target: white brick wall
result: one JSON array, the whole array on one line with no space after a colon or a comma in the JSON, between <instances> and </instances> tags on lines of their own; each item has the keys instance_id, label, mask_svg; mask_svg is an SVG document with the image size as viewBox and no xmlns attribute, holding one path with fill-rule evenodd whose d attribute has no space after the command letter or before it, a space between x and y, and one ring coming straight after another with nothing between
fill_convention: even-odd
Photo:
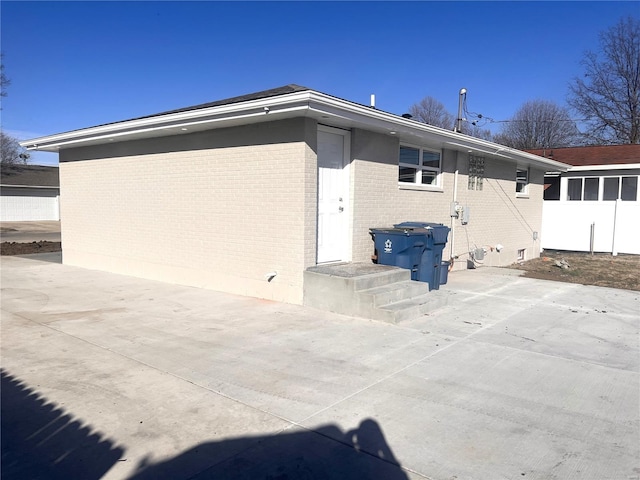
<instances>
[{"instance_id":1,"label":"white brick wall","mask_svg":"<svg viewBox=\"0 0 640 480\"><path fill-rule=\"evenodd\" d=\"M542 205L543 171L530 170L529 198L517 198L515 191L516 164L508 161L486 159L483 191L467 190L468 159L466 154L445 150L443 157L442 191L432 191L399 189L398 184L398 138L357 130L352 134L352 203L354 223L353 252L353 261L368 261L373 253L374 245L369 233L370 227L385 227L404 221L425 221L441 223L451 227L450 204L453 199L454 173L457 165L459 170L458 178L457 199L461 205L470 207L471 216L468 226L462 226L459 220L455 221L455 249L453 254L460 256L455 268L466 268L467 252L476 247L488 247L489 251L484 260L484 265L507 265L516 261L518 249L526 249L527 259L539 256L539 243L533 240L533 231L540 231ZM451 254L451 234L443 258L449 258ZM489 250L498 243L505 247L500 254Z\"/></svg>"},{"instance_id":2,"label":"white brick wall","mask_svg":"<svg viewBox=\"0 0 640 480\"><path fill-rule=\"evenodd\" d=\"M171 137L64 150L61 154L60 174L63 259L68 264L288 302L302 303L304 269L316 263L317 177L317 126L314 120L300 118ZM352 235L352 260L369 261L374 249L368 229L409 220L440 222L451 227L450 204L453 198L454 170L458 167L458 202L471 207L471 221L465 228L455 221L455 254L461 257L456 267L465 268L468 249L503 244L503 253L488 252L485 261L486 265L505 265L515 261L518 249L526 249L528 258L539 255L539 246L532 238L532 232L540 230L543 172L531 170L530 198L515 198L515 164L504 161L487 160L484 191L467 191L467 155L445 150L443 161L442 188L439 192L398 188L398 138L355 129L351 135L352 159L350 167ZM274 271L279 274L269 283L266 274ZM451 240L443 256L450 257Z\"/></svg>"},{"instance_id":3,"label":"white brick wall","mask_svg":"<svg viewBox=\"0 0 640 480\"><path fill-rule=\"evenodd\" d=\"M110 150L99 148L63 152L60 173L63 196L62 206L64 262L69 264L301 304L303 271L315 257L315 155L309 145L314 146L315 123L300 119L241 128L195 134L188 139L196 149L178 152L164 138L160 146L152 140L120 148L121 153L134 152L138 154L106 158ZM225 146L229 137L235 137L247 145ZM273 270L279 273L272 282L267 282L265 275ZM185 137L174 138L175 146L182 145ZM271 143L280 137L283 143ZM153 154L144 151L165 150ZM99 160L80 160L93 157Z\"/></svg>"}]
</instances>

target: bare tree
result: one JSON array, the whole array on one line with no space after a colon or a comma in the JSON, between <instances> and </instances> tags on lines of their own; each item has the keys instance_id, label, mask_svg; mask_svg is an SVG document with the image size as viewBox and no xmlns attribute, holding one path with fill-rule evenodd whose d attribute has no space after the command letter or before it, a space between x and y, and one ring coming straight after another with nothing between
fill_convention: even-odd
<instances>
[{"instance_id":1,"label":"bare tree","mask_svg":"<svg viewBox=\"0 0 640 480\"><path fill-rule=\"evenodd\" d=\"M524 103L510 120L506 122L501 132L494 136L494 141L520 150L572 146L579 143L580 134L567 109L545 100L532 100Z\"/></svg>"},{"instance_id":2,"label":"bare tree","mask_svg":"<svg viewBox=\"0 0 640 480\"><path fill-rule=\"evenodd\" d=\"M462 123L462 133L474 137L489 141L493 141L493 136L491 130L482 128L476 124L471 122L467 120Z\"/></svg>"},{"instance_id":3,"label":"bare tree","mask_svg":"<svg viewBox=\"0 0 640 480\"><path fill-rule=\"evenodd\" d=\"M0 163L3 165L22 164L26 164L30 156L23 147L20 146L18 140L0 131ZM7 96L7 88L10 84L10 80L6 76L4 72L4 65L2 61L3 54L0 54L0 96L3 97Z\"/></svg>"},{"instance_id":4,"label":"bare tree","mask_svg":"<svg viewBox=\"0 0 640 480\"><path fill-rule=\"evenodd\" d=\"M7 89L11 82L9 78L5 75L4 70L4 65L2 61L2 56L3 58L4 54L0 54L0 97L6 97L7 95Z\"/></svg>"},{"instance_id":5,"label":"bare tree","mask_svg":"<svg viewBox=\"0 0 640 480\"><path fill-rule=\"evenodd\" d=\"M585 68L585 79L575 78L570 86L569 105L586 118L586 136L591 143L640 144L640 21L632 16L620 20L617 24L600 34L601 54L587 51L582 62Z\"/></svg>"},{"instance_id":6,"label":"bare tree","mask_svg":"<svg viewBox=\"0 0 640 480\"><path fill-rule=\"evenodd\" d=\"M451 113L447 111L443 104L434 98L429 96L427 96L417 103L412 105L409 109L409 112L412 116L414 120L435 126L448 129L452 129L454 124L455 118Z\"/></svg>"},{"instance_id":7,"label":"bare tree","mask_svg":"<svg viewBox=\"0 0 640 480\"><path fill-rule=\"evenodd\" d=\"M0 131L0 153L1 155L0 164L5 165L26 164L29 158L29 155L23 147L22 148L16 139Z\"/></svg>"}]
</instances>

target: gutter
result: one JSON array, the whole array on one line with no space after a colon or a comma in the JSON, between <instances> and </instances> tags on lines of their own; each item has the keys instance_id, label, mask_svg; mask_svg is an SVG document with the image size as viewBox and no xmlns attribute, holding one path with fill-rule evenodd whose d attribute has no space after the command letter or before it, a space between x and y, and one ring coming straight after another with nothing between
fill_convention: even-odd
<instances>
[{"instance_id":1,"label":"gutter","mask_svg":"<svg viewBox=\"0 0 640 480\"><path fill-rule=\"evenodd\" d=\"M155 132L172 129L185 129L196 126L213 125L220 122L256 119L261 117L300 112L301 117L313 112L316 116L326 114L345 120L361 124L363 128L369 127L389 132L394 131L424 137L459 151L472 150L530 165L535 165L542 168L566 171L569 165L491 142L408 119L370 107L311 90L298 92L231 104L124 121L57 134L20 142L20 145L30 150L56 151L63 147L79 146L86 142L105 141L103 143L137 134Z\"/></svg>"},{"instance_id":2,"label":"gutter","mask_svg":"<svg viewBox=\"0 0 640 480\"><path fill-rule=\"evenodd\" d=\"M571 166L569 169L570 172L585 171L611 170L623 170L640 169L640 163L636 163L632 164L617 164L605 165L601 164L595 165L591 165Z\"/></svg>"},{"instance_id":3,"label":"gutter","mask_svg":"<svg viewBox=\"0 0 640 480\"><path fill-rule=\"evenodd\" d=\"M27 185L5 184L0 184L0 188L26 188L47 189L60 189L60 187L58 186L49 186Z\"/></svg>"}]
</instances>

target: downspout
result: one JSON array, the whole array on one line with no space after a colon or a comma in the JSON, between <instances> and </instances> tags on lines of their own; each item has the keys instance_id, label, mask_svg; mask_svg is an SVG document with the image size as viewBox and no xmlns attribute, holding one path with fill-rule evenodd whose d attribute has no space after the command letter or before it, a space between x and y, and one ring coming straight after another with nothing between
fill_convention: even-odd
<instances>
[{"instance_id":1,"label":"downspout","mask_svg":"<svg viewBox=\"0 0 640 480\"><path fill-rule=\"evenodd\" d=\"M618 256L618 248L616 244L616 234L618 218L618 210L620 205L621 199L616 199L614 206L613 225L613 229L612 248L611 246L612 252L612 256Z\"/></svg>"},{"instance_id":2,"label":"downspout","mask_svg":"<svg viewBox=\"0 0 640 480\"><path fill-rule=\"evenodd\" d=\"M450 217L451 221L451 225L450 254L450 270L452 270L454 265L455 245L455 223L456 217L452 215ZM458 173L459 173L458 166L458 154L456 154L456 168L454 174L453 200L455 206L457 199Z\"/></svg>"}]
</instances>

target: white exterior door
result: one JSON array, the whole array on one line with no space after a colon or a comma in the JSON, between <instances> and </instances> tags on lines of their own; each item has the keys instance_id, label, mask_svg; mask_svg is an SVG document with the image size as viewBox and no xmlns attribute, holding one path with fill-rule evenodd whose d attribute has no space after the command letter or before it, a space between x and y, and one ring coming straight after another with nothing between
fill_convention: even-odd
<instances>
[{"instance_id":1,"label":"white exterior door","mask_svg":"<svg viewBox=\"0 0 640 480\"><path fill-rule=\"evenodd\" d=\"M348 241L348 171L346 167L346 160L349 154L349 132L321 127L318 132L318 221L317 244L317 263L347 261Z\"/></svg>"}]
</instances>

